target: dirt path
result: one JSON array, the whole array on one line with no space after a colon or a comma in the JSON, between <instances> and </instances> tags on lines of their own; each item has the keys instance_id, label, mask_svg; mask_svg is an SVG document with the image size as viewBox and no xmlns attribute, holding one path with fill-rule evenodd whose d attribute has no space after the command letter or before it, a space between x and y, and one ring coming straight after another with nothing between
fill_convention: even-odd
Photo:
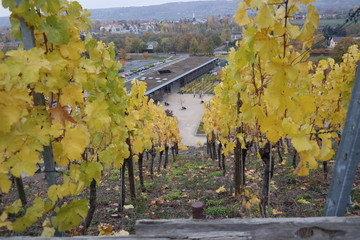
<instances>
[{"instance_id":1,"label":"dirt path","mask_svg":"<svg viewBox=\"0 0 360 240\"><path fill-rule=\"evenodd\" d=\"M203 145L206 141L206 137L202 136L196 136L195 134L204 113L203 105L200 101L208 101L213 95L205 95L200 98L199 94L196 94L195 99L193 94L181 94L173 93L163 97L165 98L162 102L163 106L165 101L171 105L163 107L166 109L172 110L174 115L178 118L178 121L180 130L180 134L182 138L182 143L187 146L195 146L200 141ZM187 108L182 111L182 107Z\"/></svg>"}]
</instances>

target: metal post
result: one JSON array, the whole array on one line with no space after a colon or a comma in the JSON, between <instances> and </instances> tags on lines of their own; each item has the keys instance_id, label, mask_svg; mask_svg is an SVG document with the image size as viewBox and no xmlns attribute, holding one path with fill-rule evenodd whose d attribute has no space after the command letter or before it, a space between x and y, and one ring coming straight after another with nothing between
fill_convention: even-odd
<instances>
[{"instance_id":1,"label":"metal post","mask_svg":"<svg viewBox=\"0 0 360 240\"><path fill-rule=\"evenodd\" d=\"M354 179L355 181L356 170L359 164L360 158L360 62L357 67L357 71L352 92L350 103L340 144L339 151L338 151L332 179L327 199L325 211L325 216L343 216L346 212L350 200L350 196Z\"/></svg>"}]
</instances>

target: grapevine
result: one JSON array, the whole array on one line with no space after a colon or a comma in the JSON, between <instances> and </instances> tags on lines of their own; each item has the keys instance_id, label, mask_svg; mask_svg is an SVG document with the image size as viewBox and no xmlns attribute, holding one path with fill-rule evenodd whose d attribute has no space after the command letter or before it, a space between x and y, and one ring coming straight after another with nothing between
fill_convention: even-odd
<instances>
[{"instance_id":1,"label":"grapevine","mask_svg":"<svg viewBox=\"0 0 360 240\"><path fill-rule=\"evenodd\" d=\"M215 89L215 98L210 102L204 118L206 131L209 136L215 133L220 135L219 139L224 147L223 152L231 152L235 154L235 191L239 194L244 182L244 161L241 149L248 149L250 143L254 142L257 150L257 155L262 158L265 165L264 176L264 186L262 196L262 205L267 206L269 190L269 180L273 172L274 164L272 153L272 148L287 139L299 154L300 160L295 171L300 176L308 175L310 170L318 167L318 161L328 161L334 154L332 140L339 137L337 132L343 128L344 120L354 78L355 69L360 57L359 51L355 46L350 48L348 53L344 55L342 63L337 64L331 59L321 61L317 64L304 60L308 54L307 49L312 46L313 36L318 24L318 17L315 7L308 4L314 1L303 0L289 1L277 1L270 0L261 2L251 1L240 2L235 18L238 24L243 26L243 39L237 43L238 49L232 49L228 59L229 65L223 69L222 82ZM289 21L300 8L300 4L306 5L308 11L304 25L300 28ZM304 49L298 52L291 45L291 41L301 41ZM250 17L247 12L251 9L256 12L256 16Z\"/></svg>"},{"instance_id":2,"label":"grapevine","mask_svg":"<svg viewBox=\"0 0 360 240\"><path fill-rule=\"evenodd\" d=\"M59 166L68 168L61 177L57 177L57 182L50 185L46 196L39 196L28 206L21 206L20 200L6 207L1 213L0 226L16 231L23 231L39 220L45 218L43 236L53 236L55 229L61 232L69 231L80 224L86 219L85 229L91 221L93 212L88 214L89 204L88 199L82 199L78 196L88 187L95 188L102 176L103 170L111 167L120 168L124 165L124 159L129 159L131 152L136 154L151 146L148 138L135 139L141 135L134 133L140 130L141 119L132 106L132 101L145 101L144 91L139 92L136 100L126 93L123 80L118 77L118 72L121 66L115 59L114 44L106 45L93 39L88 32L91 26L88 12L82 9L81 5L74 1L53 0L55 1L22 1L18 4L14 1L2 1L3 6L11 11L12 33L21 40L20 21L24 21L27 27L33 33L34 47L25 51L21 45L17 50L4 53L0 52L0 67L1 71L0 90L0 155L0 192L6 194L11 188L10 175L19 178L25 173L31 178L44 158L43 151L46 146L53 155L55 163ZM9 215L18 214L22 207L26 208L26 213L11 221ZM35 99L41 95L42 104L37 104Z\"/></svg>"}]
</instances>

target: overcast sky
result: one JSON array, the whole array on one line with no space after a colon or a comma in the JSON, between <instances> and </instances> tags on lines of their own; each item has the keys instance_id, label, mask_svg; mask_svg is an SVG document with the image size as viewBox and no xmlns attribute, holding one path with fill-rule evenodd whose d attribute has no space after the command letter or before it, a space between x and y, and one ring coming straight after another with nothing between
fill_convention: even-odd
<instances>
[{"instance_id":1,"label":"overcast sky","mask_svg":"<svg viewBox=\"0 0 360 240\"><path fill-rule=\"evenodd\" d=\"M154 5L172 2L176 2L183 1L181 2L196 1L194 0L136 0L132 1L126 0L78 0L78 1L83 7L88 9L101 8L123 7L136 6L145 6ZM9 12L1 6L0 9L0 16L8 16Z\"/></svg>"}]
</instances>

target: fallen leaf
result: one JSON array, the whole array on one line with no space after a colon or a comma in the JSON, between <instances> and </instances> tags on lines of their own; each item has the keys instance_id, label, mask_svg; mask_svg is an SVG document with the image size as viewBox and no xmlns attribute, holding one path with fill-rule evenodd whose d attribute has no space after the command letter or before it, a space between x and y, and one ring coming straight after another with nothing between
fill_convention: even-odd
<instances>
[{"instance_id":1,"label":"fallen leaf","mask_svg":"<svg viewBox=\"0 0 360 240\"><path fill-rule=\"evenodd\" d=\"M130 204L131 205L124 205L124 209L128 210L129 209L133 209L134 207L134 206Z\"/></svg>"},{"instance_id":2,"label":"fallen leaf","mask_svg":"<svg viewBox=\"0 0 360 240\"><path fill-rule=\"evenodd\" d=\"M164 199L162 198L156 198L154 199L150 202L151 207L152 206L159 205L162 205L164 203Z\"/></svg>"},{"instance_id":3,"label":"fallen leaf","mask_svg":"<svg viewBox=\"0 0 360 240\"><path fill-rule=\"evenodd\" d=\"M113 236L114 235L119 236L126 236L130 235L129 232L128 232L124 230L120 230L119 232L114 232Z\"/></svg>"},{"instance_id":4,"label":"fallen leaf","mask_svg":"<svg viewBox=\"0 0 360 240\"><path fill-rule=\"evenodd\" d=\"M298 199L297 202L303 204L310 204L310 202L304 199Z\"/></svg>"},{"instance_id":5,"label":"fallen leaf","mask_svg":"<svg viewBox=\"0 0 360 240\"><path fill-rule=\"evenodd\" d=\"M276 209L274 209L273 208L272 213L274 216L278 216L283 214L284 213Z\"/></svg>"},{"instance_id":6,"label":"fallen leaf","mask_svg":"<svg viewBox=\"0 0 360 240\"><path fill-rule=\"evenodd\" d=\"M69 114L66 106L61 106L59 103L56 107L52 108L49 109L49 110L51 117L52 123L59 123L64 126L65 126L65 121L68 121L73 123L77 123Z\"/></svg>"},{"instance_id":7,"label":"fallen leaf","mask_svg":"<svg viewBox=\"0 0 360 240\"><path fill-rule=\"evenodd\" d=\"M185 193L184 193L180 196L183 198L187 198L189 196Z\"/></svg>"},{"instance_id":8,"label":"fallen leaf","mask_svg":"<svg viewBox=\"0 0 360 240\"><path fill-rule=\"evenodd\" d=\"M216 190L214 191L219 194L224 193L227 191L225 187L223 186L220 187Z\"/></svg>"},{"instance_id":9,"label":"fallen leaf","mask_svg":"<svg viewBox=\"0 0 360 240\"><path fill-rule=\"evenodd\" d=\"M98 226L99 234L99 236L109 236L113 234L113 226L108 224L102 223Z\"/></svg>"}]
</instances>

